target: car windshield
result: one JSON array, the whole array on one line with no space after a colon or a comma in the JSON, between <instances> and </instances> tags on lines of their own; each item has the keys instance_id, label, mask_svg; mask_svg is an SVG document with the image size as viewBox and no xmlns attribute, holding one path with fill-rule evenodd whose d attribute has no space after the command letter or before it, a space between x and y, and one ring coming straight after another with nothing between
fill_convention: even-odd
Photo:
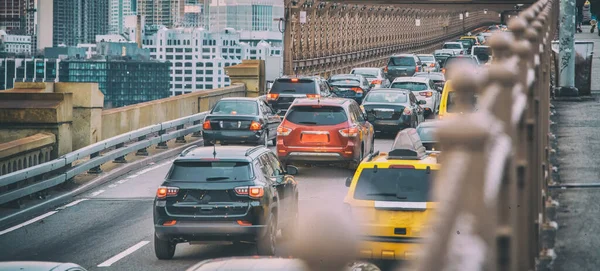
<instances>
[{"instance_id":1,"label":"car windshield","mask_svg":"<svg viewBox=\"0 0 600 271\"><path fill-rule=\"evenodd\" d=\"M430 201L430 193L434 177L433 170L397 168L380 168L378 169L365 169L361 172L355 188L354 198L361 200L386 201L419 202L426 202Z\"/></svg>"},{"instance_id":2,"label":"car windshield","mask_svg":"<svg viewBox=\"0 0 600 271\"><path fill-rule=\"evenodd\" d=\"M407 97L406 93L402 92L371 92L365 97L364 102L379 103L406 103L407 101Z\"/></svg>"},{"instance_id":3,"label":"car windshield","mask_svg":"<svg viewBox=\"0 0 600 271\"><path fill-rule=\"evenodd\" d=\"M435 62L435 60L433 56L419 56L419 59L424 62Z\"/></svg>"},{"instance_id":4,"label":"car windshield","mask_svg":"<svg viewBox=\"0 0 600 271\"><path fill-rule=\"evenodd\" d=\"M334 106L327 106L313 105L311 106L293 106L287 114L285 118L286 120L296 124L307 125L334 125L342 123L347 121L348 119L344 109L342 107Z\"/></svg>"},{"instance_id":5,"label":"car windshield","mask_svg":"<svg viewBox=\"0 0 600 271\"><path fill-rule=\"evenodd\" d=\"M391 57L389 63L389 65L394 66L414 66L416 65L415 61L413 57Z\"/></svg>"},{"instance_id":6,"label":"car windshield","mask_svg":"<svg viewBox=\"0 0 600 271\"><path fill-rule=\"evenodd\" d=\"M258 115L258 106L256 102L252 101L247 101L227 100L223 100L218 102L212 112L214 114L226 114L249 115Z\"/></svg>"},{"instance_id":7,"label":"car windshield","mask_svg":"<svg viewBox=\"0 0 600 271\"><path fill-rule=\"evenodd\" d=\"M452 113L457 111L456 107L457 101L457 96L456 92L452 91L448 93L448 94L446 110L447 112ZM472 105L472 110L474 110L476 108L477 98L476 96L471 96L470 103L471 107Z\"/></svg>"},{"instance_id":8,"label":"car windshield","mask_svg":"<svg viewBox=\"0 0 600 271\"><path fill-rule=\"evenodd\" d=\"M396 88L405 89L413 91L418 91L427 90L428 88L426 84L422 82L394 82L393 84L392 82L391 88Z\"/></svg>"},{"instance_id":9,"label":"car windshield","mask_svg":"<svg viewBox=\"0 0 600 271\"><path fill-rule=\"evenodd\" d=\"M376 69L355 69L350 73L354 74L358 74L363 76L367 78L375 78L379 76L379 71Z\"/></svg>"},{"instance_id":10,"label":"car windshield","mask_svg":"<svg viewBox=\"0 0 600 271\"><path fill-rule=\"evenodd\" d=\"M166 179L173 181L190 182L234 181L247 181L253 178L252 171L249 162L243 162L233 161L229 162L225 161L182 161L174 163Z\"/></svg>"},{"instance_id":11,"label":"car windshield","mask_svg":"<svg viewBox=\"0 0 600 271\"><path fill-rule=\"evenodd\" d=\"M280 94L311 94L317 92L315 80L307 79L277 79L274 83L269 93Z\"/></svg>"},{"instance_id":12,"label":"car windshield","mask_svg":"<svg viewBox=\"0 0 600 271\"><path fill-rule=\"evenodd\" d=\"M443 49L462 49L461 45L456 43L447 43L443 45Z\"/></svg>"},{"instance_id":13,"label":"car windshield","mask_svg":"<svg viewBox=\"0 0 600 271\"><path fill-rule=\"evenodd\" d=\"M437 141L435 135L435 130L436 128L432 126L426 127L419 126L418 128L417 126L417 132L422 142L433 142Z\"/></svg>"}]
</instances>

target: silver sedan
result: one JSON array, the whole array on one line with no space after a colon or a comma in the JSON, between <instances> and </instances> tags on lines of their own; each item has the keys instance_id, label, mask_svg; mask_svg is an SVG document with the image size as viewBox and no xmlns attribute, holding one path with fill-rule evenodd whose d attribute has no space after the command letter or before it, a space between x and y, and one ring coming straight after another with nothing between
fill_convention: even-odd
<instances>
[{"instance_id":1,"label":"silver sedan","mask_svg":"<svg viewBox=\"0 0 600 271\"><path fill-rule=\"evenodd\" d=\"M355 68L349 73L353 74L357 74L361 75L367 79L371 85L372 89L383 88L389 88L390 82L386 77L384 72L382 68L368 67L361 67L359 68Z\"/></svg>"}]
</instances>

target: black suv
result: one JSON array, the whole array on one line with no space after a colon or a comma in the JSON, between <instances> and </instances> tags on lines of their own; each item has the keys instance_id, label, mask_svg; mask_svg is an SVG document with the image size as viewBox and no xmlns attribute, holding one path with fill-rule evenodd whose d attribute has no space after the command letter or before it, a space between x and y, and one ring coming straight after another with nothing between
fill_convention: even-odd
<instances>
[{"instance_id":1,"label":"black suv","mask_svg":"<svg viewBox=\"0 0 600 271\"><path fill-rule=\"evenodd\" d=\"M158 188L154 204L154 225L155 231L154 242L155 254L158 259L172 259L177 243L183 243L248 242L256 243L258 254L274 255L276 247L276 231L281 228L283 237L288 237L294 233L298 217L298 196L297 183L292 175L297 174L298 168L289 165L284 169L273 152L263 146L252 147L236 146L197 147L193 146L183 151L179 157L175 159L162 185Z\"/></svg>"},{"instance_id":2,"label":"black suv","mask_svg":"<svg viewBox=\"0 0 600 271\"><path fill-rule=\"evenodd\" d=\"M268 104L277 111L279 115L285 115L290 106L296 98L307 98L330 97L335 97L335 94L331 93L332 88L326 80L318 76L311 76L307 77L284 77L276 79L266 97Z\"/></svg>"}]
</instances>

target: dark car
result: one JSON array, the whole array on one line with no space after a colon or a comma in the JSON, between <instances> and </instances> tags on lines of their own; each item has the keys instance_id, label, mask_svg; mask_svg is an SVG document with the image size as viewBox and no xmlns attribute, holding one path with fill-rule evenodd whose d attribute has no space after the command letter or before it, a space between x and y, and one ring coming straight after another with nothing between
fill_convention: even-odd
<instances>
[{"instance_id":1,"label":"dark car","mask_svg":"<svg viewBox=\"0 0 600 271\"><path fill-rule=\"evenodd\" d=\"M439 126L440 121L428 121L420 124L416 129L419 136L423 145L427 149L425 150L434 151L439 150L438 141L435 135L436 130Z\"/></svg>"},{"instance_id":2,"label":"dark car","mask_svg":"<svg viewBox=\"0 0 600 271\"><path fill-rule=\"evenodd\" d=\"M418 72L420 73L416 73L412 76L417 77L423 77L428 78L433 81L434 85L436 86L436 90L441 93L446 82L444 73L439 72Z\"/></svg>"},{"instance_id":3,"label":"dark car","mask_svg":"<svg viewBox=\"0 0 600 271\"><path fill-rule=\"evenodd\" d=\"M276 132L281 120L275 111L261 99L257 98L239 98L224 98L219 101L205 118L203 125L203 137L205 146L210 146L218 142L222 144L248 144L263 145L267 146L270 141L276 144Z\"/></svg>"},{"instance_id":4,"label":"dark car","mask_svg":"<svg viewBox=\"0 0 600 271\"><path fill-rule=\"evenodd\" d=\"M331 88L326 80L317 76L311 76L309 77L284 77L276 79L266 97L268 104L273 108L279 112L278 115L285 115L289 107L294 101L297 98L310 98L327 97L336 96L331 92Z\"/></svg>"},{"instance_id":5,"label":"dark car","mask_svg":"<svg viewBox=\"0 0 600 271\"><path fill-rule=\"evenodd\" d=\"M332 75L328 81L332 88L332 92L338 97L352 99L360 103L364 97L365 94L371 89L371 85L366 78L361 75L355 74L340 74L340 75Z\"/></svg>"},{"instance_id":6,"label":"dark car","mask_svg":"<svg viewBox=\"0 0 600 271\"><path fill-rule=\"evenodd\" d=\"M396 77L411 76L416 72L422 71L424 65L418 57L414 54L400 54L398 55L394 55L389 58L386 68L384 70L389 80L393 81Z\"/></svg>"},{"instance_id":7,"label":"dark car","mask_svg":"<svg viewBox=\"0 0 600 271\"><path fill-rule=\"evenodd\" d=\"M45 262L37 261L14 261L12 262L0 262L0 271L16 271L20 270L27 271L87 271L82 267L73 263Z\"/></svg>"},{"instance_id":8,"label":"dark car","mask_svg":"<svg viewBox=\"0 0 600 271\"><path fill-rule=\"evenodd\" d=\"M397 132L405 128L415 128L420 122L424 120L424 111L421 107L420 104L425 102L418 101L412 92L408 90L394 89L379 89L371 91L364 99L361 107L366 113L369 118L374 119L373 124L375 130L383 132Z\"/></svg>"},{"instance_id":9,"label":"dark car","mask_svg":"<svg viewBox=\"0 0 600 271\"><path fill-rule=\"evenodd\" d=\"M299 163L304 164L341 164L354 169L363 158L374 151L374 132L372 126L354 100L338 98L330 98L328 99L298 99L290 108L278 130L277 153L280 160L285 164Z\"/></svg>"},{"instance_id":10,"label":"dark car","mask_svg":"<svg viewBox=\"0 0 600 271\"><path fill-rule=\"evenodd\" d=\"M183 151L179 157L175 159L164 181L158 189L154 203L154 237L155 253L158 259L172 259L177 243L199 244L221 242L249 242L256 243L259 254L270 255L275 254L277 230L281 228L283 236L289 236L294 233L298 215L298 196L297 183L292 175L297 174L297 168L290 166L283 168L274 153L263 146L250 147L238 146L190 147Z\"/></svg>"}]
</instances>

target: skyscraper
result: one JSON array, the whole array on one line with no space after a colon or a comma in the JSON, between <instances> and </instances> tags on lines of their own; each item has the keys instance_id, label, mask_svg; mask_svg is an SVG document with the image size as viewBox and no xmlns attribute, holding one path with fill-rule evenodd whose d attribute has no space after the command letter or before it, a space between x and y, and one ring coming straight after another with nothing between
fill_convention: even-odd
<instances>
[{"instance_id":1,"label":"skyscraper","mask_svg":"<svg viewBox=\"0 0 600 271\"><path fill-rule=\"evenodd\" d=\"M101 1L91 0L53 0L54 6L53 29L54 45L58 45L63 44L69 46L74 46L80 43L94 43L96 35L108 34L108 22L109 6L106 0Z\"/></svg>"},{"instance_id":2,"label":"skyscraper","mask_svg":"<svg viewBox=\"0 0 600 271\"><path fill-rule=\"evenodd\" d=\"M147 25L163 25L169 27L175 26L176 25L183 20L183 16L185 8L184 0L137 0L137 14L145 16Z\"/></svg>"},{"instance_id":3,"label":"skyscraper","mask_svg":"<svg viewBox=\"0 0 600 271\"><path fill-rule=\"evenodd\" d=\"M34 0L0 0L0 28L5 28L8 33L13 34L17 34L22 35L29 34L31 35L33 33L28 32L27 29L33 21L34 4Z\"/></svg>"},{"instance_id":4,"label":"skyscraper","mask_svg":"<svg viewBox=\"0 0 600 271\"><path fill-rule=\"evenodd\" d=\"M124 33L124 24L126 16L135 15L133 8L135 8L136 0L110 0L109 13L109 34L120 34Z\"/></svg>"}]
</instances>

